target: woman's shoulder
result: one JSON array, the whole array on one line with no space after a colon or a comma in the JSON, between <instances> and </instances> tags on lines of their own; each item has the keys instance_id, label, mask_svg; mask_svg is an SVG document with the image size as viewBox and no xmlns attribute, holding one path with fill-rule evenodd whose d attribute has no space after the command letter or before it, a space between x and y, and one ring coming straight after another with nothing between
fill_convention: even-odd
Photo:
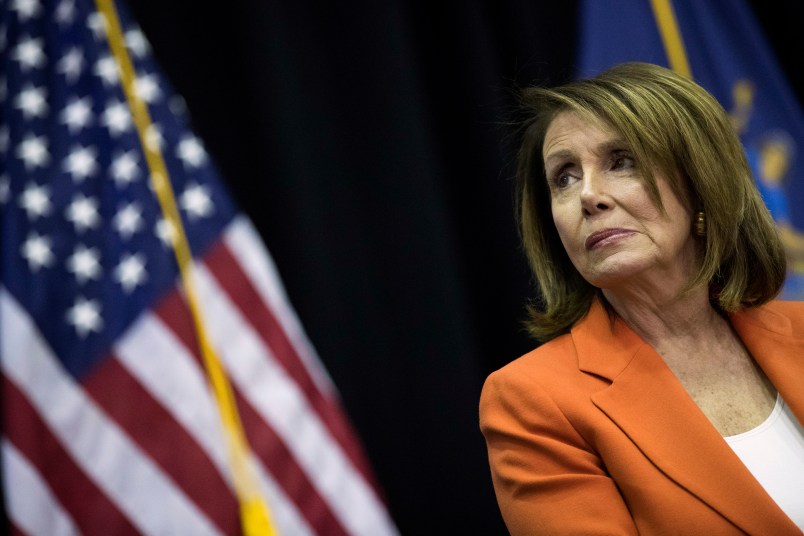
<instances>
[{"instance_id":1,"label":"woman's shoulder","mask_svg":"<svg viewBox=\"0 0 804 536\"><path fill-rule=\"evenodd\" d=\"M577 342L571 333L557 337L522 356L489 375L484 384L480 398L480 413L481 429L488 430L494 428L516 427L523 423L538 423L577 422L590 414L591 395L605 387L610 382L597 376L580 370Z\"/></svg>"},{"instance_id":2,"label":"woman's shoulder","mask_svg":"<svg viewBox=\"0 0 804 536\"><path fill-rule=\"evenodd\" d=\"M511 374L516 375L520 375L529 371L537 371L543 368L553 366L556 361L572 360L575 356L575 348L570 334L564 334L538 346L532 350L508 363L493 374L507 375Z\"/></svg>"},{"instance_id":3,"label":"woman's shoulder","mask_svg":"<svg viewBox=\"0 0 804 536\"><path fill-rule=\"evenodd\" d=\"M804 301L791 301L777 300L769 303L768 307L778 313L786 317L791 323L793 333L798 336L804 336Z\"/></svg>"},{"instance_id":4,"label":"woman's shoulder","mask_svg":"<svg viewBox=\"0 0 804 536\"><path fill-rule=\"evenodd\" d=\"M758 307L749 309L737 314L736 318L742 318L764 329L784 335L804 336L804 301L795 301L775 300Z\"/></svg>"},{"instance_id":5,"label":"woman's shoulder","mask_svg":"<svg viewBox=\"0 0 804 536\"><path fill-rule=\"evenodd\" d=\"M505 389L523 389L527 390L540 386L549 391L557 385L565 385L579 374L577 353L571 334L566 334L555 338L541 345L490 374L485 383L484 392L492 385Z\"/></svg>"},{"instance_id":6,"label":"woman's shoulder","mask_svg":"<svg viewBox=\"0 0 804 536\"><path fill-rule=\"evenodd\" d=\"M774 300L763 306L765 308L795 319L800 320L804 311L804 301Z\"/></svg>"}]
</instances>

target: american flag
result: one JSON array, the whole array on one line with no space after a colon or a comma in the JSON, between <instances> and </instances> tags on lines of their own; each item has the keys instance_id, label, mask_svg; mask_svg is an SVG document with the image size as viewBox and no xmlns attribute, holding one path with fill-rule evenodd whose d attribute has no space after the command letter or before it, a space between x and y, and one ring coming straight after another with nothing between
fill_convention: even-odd
<instances>
[{"instance_id":1,"label":"american flag","mask_svg":"<svg viewBox=\"0 0 804 536\"><path fill-rule=\"evenodd\" d=\"M220 417L202 364L197 339L171 247L177 232L162 215L105 30L106 22L90 0L0 0L0 346L2 422L2 470L4 505L11 530L24 534L239 534L242 530ZM252 226L230 201L201 142L190 133L181 100L173 94L150 57L148 42L118 3L125 44L136 71L136 94L147 103L153 123L146 137L161 149L193 257L197 288L208 334L230 380L253 459L258 486L279 534L396 534L357 439L339 405L337 394L288 301L273 263Z\"/></svg>"}]
</instances>

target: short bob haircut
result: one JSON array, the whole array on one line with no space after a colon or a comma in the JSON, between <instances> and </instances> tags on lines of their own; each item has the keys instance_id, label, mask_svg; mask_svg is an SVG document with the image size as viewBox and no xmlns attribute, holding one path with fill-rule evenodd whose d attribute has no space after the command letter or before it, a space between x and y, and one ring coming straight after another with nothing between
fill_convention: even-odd
<instances>
[{"instance_id":1,"label":"short bob haircut","mask_svg":"<svg viewBox=\"0 0 804 536\"><path fill-rule=\"evenodd\" d=\"M517 172L517 210L522 242L540 293L540 300L529 307L528 329L535 338L544 342L568 331L588 311L599 290L582 278L567 256L552 219L550 193L546 179L542 151L546 131L557 114L568 111L617 132L630 149L642 171L646 189L659 209L664 212L653 173L667 177L675 193L695 212L705 212L706 236L698 238L700 267L686 291L707 284L712 305L726 313L763 304L777 295L784 281L786 266L784 249L772 219L755 186L740 141L723 107L705 90L687 78L662 67L644 63L625 63L610 69L591 79L574 82L552 89L532 87L522 91L522 108L525 115ZM691 227L693 222L678 222Z\"/></svg>"}]
</instances>

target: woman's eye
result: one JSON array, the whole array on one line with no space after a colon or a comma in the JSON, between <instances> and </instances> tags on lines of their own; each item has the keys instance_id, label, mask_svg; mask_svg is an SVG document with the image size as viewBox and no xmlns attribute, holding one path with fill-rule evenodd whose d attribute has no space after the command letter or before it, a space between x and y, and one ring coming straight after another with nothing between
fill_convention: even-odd
<instances>
[{"instance_id":1,"label":"woman's eye","mask_svg":"<svg viewBox=\"0 0 804 536\"><path fill-rule=\"evenodd\" d=\"M554 179L553 182L556 188L560 190L564 189L571 185L573 178L571 174L565 171L562 171L557 174Z\"/></svg>"},{"instance_id":2,"label":"woman's eye","mask_svg":"<svg viewBox=\"0 0 804 536\"><path fill-rule=\"evenodd\" d=\"M614 157L612 165L612 169L629 169L635 167L635 162L634 158L628 155L618 155Z\"/></svg>"}]
</instances>

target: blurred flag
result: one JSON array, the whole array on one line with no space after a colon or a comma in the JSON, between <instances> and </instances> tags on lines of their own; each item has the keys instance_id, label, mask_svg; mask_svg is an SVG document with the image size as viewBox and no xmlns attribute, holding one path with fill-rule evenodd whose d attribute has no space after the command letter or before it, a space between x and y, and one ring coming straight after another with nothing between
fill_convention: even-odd
<instances>
[{"instance_id":1,"label":"blurred flag","mask_svg":"<svg viewBox=\"0 0 804 536\"><path fill-rule=\"evenodd\" d=\"M2 470L4 505L12 530L27 534L240 534L241 522L218 410L201 361L198 341L171 247L178 231L163 218L127 100L121 88L119 65L108 44L104 20L90 0L2 0L0 18L0 362L2 369ZM193 256L196 283L208 335L228 375L254 462L257 483L279 534L396 534L358 441L340 407L337 394L287 301L274 265L252 226L229 200L200 141L187 130L182 106L153 64L145 38L123 11L121 17L125 44L137 72L135 91L147 104L153 122L145 140L160 147Z\"/></svg>"},{"instance_id":2,"label":"blurred flag","mask_svg":"<svg viewBox=\"0 0 804 536\"><path fill-rule=\"evenodd\" d=\"M578 69L577 74L582 77L591 76L615 64L627 61L645 61L671 67L683 73L687 67L693 78L712 93L730 114L744 144L758 187L778 226L788 254L789 271L782 297L790 299L804 299L804 157L804 119L801 108L785 79L745 0L616 0L612 1L582 0Z\"/></svg>"}]
</instances>

